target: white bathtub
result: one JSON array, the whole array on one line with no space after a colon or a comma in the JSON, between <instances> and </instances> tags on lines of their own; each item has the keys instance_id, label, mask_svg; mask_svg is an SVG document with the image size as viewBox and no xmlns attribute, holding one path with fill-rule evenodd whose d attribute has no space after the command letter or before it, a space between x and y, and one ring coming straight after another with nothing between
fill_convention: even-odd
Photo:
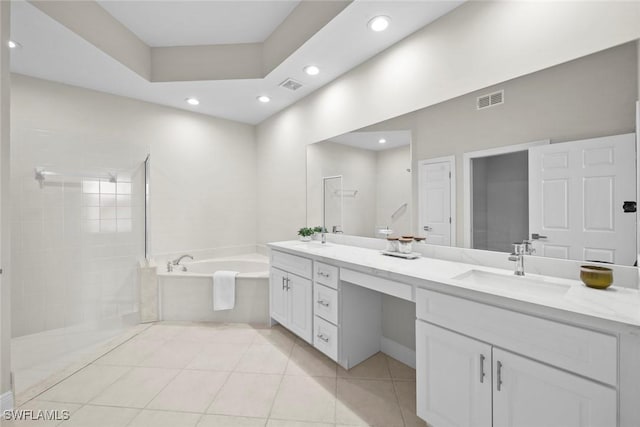
<instances>
[{"instance_id":1,"label":"white bathtub","mask_svg":"<svg viewBox=\"0 0 640 427\"><path fill-rule=\"evenodd\" d=\"M159 316L161 320L178 321L201 321L267 324L269 320L269 266L268 257L257 254L234 257L200 260L184 263L188 271L182 271L179 267L170 273L163 271L158 271ZM236 281L236 302L234 310L213 311L212 298L212 277L213 273L222 270L239 271Z\"/></svg>"}]
</instances>

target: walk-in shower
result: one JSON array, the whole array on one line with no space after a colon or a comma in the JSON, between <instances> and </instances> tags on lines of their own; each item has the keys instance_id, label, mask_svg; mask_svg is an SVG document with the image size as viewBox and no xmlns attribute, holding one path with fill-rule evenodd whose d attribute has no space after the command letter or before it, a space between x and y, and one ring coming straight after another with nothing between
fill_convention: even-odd
<instances>
[{"instance_id":1,"label":"walk-in shower","mask_svg":"<svg viewBox=\"0 0 640 427\"><path fill-rule=\"evenodd\" d=\"M146 256L146 205L148 201L148 152L145 148L123 142L89 140L86 136L33 129L17 129L13 131L11 160L12 214L11 230L12 246L12 361L16 389L19 393L75 360L106 340L120 333L123 327L137 322L139 299L137 277L138 264Z\"/></svg>"}]
</instances>

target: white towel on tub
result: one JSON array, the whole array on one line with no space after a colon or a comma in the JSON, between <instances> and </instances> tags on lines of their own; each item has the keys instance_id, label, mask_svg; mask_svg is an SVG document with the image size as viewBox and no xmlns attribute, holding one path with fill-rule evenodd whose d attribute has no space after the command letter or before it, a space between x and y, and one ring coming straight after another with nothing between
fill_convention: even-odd
<instances>
[{"instance_id":1,"label":"white towel on tub","mask_svg":"<svg viewBox=\"0 0 640 427\"><path fill-rule=\"evenodd\" d=\"M216 311L233 309L235 305L235 287L236 277L239 273L235 271L216 271L213 275L213 310Z\"/></svg>"}]
</instances>

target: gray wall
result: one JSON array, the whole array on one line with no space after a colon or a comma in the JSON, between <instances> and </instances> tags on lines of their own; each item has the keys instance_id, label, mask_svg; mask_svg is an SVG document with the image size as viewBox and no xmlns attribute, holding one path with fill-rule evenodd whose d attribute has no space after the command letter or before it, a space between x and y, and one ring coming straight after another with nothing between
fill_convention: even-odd
<instances>
[{"instance_id":1,"label":"gray wall","mask_svg":"<svg viewBox=\"0 0 640 427\"><path fill-rule=\"evenodd\" d=\"M472 164L473 174L473 248L504 252L512 251L512 243L522 241L528 237L528 154L525 150L496 156L474 159Z\"/></svg>"}]
</instances>

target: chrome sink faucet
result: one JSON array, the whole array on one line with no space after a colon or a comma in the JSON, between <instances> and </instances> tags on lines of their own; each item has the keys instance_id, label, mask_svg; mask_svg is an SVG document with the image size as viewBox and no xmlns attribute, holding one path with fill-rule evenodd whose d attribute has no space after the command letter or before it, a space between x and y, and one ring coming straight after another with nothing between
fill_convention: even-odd
<instances>
[{"instance_id":1,"label":"chrome sink faucet","mask_svg":"<svg viewBox=\"0 0 640 427\"><path fill-rule=\"evenodd\" d=\"M530 255L536 252L532 246L532 242L528 240L525 240L521 243L513 243L513 251L508 260L516 262L514 274L518 276L525 276L524 265L524 255Z\"/></svg>"}]
</instances>

